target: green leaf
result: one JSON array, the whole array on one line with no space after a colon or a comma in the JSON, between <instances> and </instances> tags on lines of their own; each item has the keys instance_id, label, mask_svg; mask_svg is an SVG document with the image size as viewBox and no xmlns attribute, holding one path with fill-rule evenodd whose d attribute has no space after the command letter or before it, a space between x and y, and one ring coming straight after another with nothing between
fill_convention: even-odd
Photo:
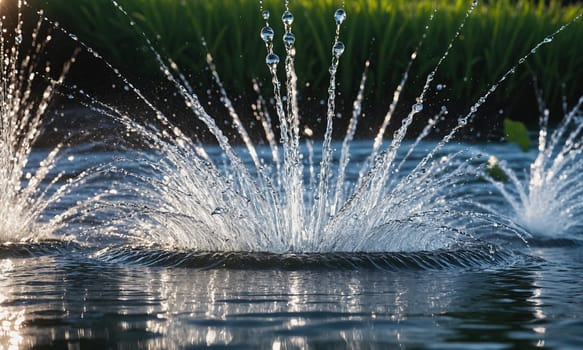
<instances>
[{"instance_id":1,"label":"green leaf","mask_svg":"<svg viewBox=\"0 0 583 350\"><path fill-rule=\"evenodd\" d=\"M492 178L494 180L500 182L505 182L509 180L508 176L498 165L494 165L494 166L486 168L486 174Z\"/></svg>"},{"instance_id":2,"label":"green leaf","mask_svg":"<svg viewBox=\"0 0 583 350\"><path fill-rule=\"evenodd\" d=\"M522 151L527 152L530 147L530 141L527 128L523 123L518 121L514 121L508 118L504 118L504 127L505 135L507 142L514 142L520 147Z\"/></svg>"},{"instance_id":3,"label":"green leaf","mask_svg":"<svg viewBox=\"0 0 583 350\"><path fill-rule=\"evenodd\" d=\"M508 176L503 169L499 166L499 162L497 158L493 155L489 157L489 158L486 165L486 173L492 180L500 182L505 182L509 180Z\"/></svg>"}]
</instances>

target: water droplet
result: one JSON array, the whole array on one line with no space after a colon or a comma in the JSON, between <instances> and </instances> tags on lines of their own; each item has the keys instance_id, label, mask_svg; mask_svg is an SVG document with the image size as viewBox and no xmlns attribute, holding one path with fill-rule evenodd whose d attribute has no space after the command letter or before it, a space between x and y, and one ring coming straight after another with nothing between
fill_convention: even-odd
<instances>
[{"instance_id":1,"label":"water droplet","mask_svg":"<svg viewBox=\"0 0 583 350\"><path fill-rule=\"evenodd\" d=\"M294 19L294 18L293 14L289 11L285 11L282 16L282 20L284 24L289 26L290 25L293 23Z\"/></svg>"},{"instance_id":2,"label":"water droplet","mask_svg":"<svg viewBox=\"0 0 583 350\"><path fill-rule=\"evenodd\" d=\"M261 37L264 42L268 43L272 41L274 36L274 30L270 26L266 26L262 28L261 33Z\"/></svg>"},{"instance_id":3,"label":"water droplet","mask_svg":"<svg viewBox=\"0 0 583 350\"><path fill-rule=\"evenodd\" d=\"M220 215L225 213L227 211L223 208L221 207L217 207L212 211L211 215Z\"/></svg>"},{"instance_id":4,"label":"water droplet","mask_svg":"<svg viewBox=\"0 0 583 350\"><path fill-rule=\"evenodd\" d=\"M263 19L267 21L268 19L269 21L270 16L270 12L267 10L266 10L262 12L262 15Z\"/></svg>"},{"instance_id":5,"label":"water droplet","mask_svg":"<svg viewBox=\"0 0 583 350\"><path fill-rule=\"evenodd\" d=\"M338 41L334 44L333 49L333 55L337 57L339 57L343 53L345 49L345 44L344 46L343 42Z\"/></svg>"},{"instance_id":6,"label":"water droplet","mask_svg":"<svg viewBox=\"0 0 583 350\"><path fill-rule=\"evenodd\" d=\"M445 84L437 84L436 88L438 91L442 91L446 86Z\"/></svg>"},{"instance_id":7,"label":"water droplet","mask_svg":"<svg viewBox=\"0 0 583 350\"><path fill-rule=\"evenodd\" d=\"M289 32L288 32L284 34L283 39L286 45L290 46L294 44L295 42L295 36L293 33Z\"/></svg>"},{"instance_id":8,"label":"water droplet","mask_svg":"<svg viewBox=\"0 0 583 350\"><path fill-rule=\"evenodd\" d=\"M336 24L339 25L343 23L345 21L346 17L346 13L344 9L337 9L335 12L334 17Z\"/></svg>"},{"instance_id":9,"label":"water droplet","mask_svg":"<svg viewBox=\"0 0 583 350\"><path fill-rule=\"evenodd\" d=\"M18 44L22 43L22 35L17 35L15 38L16 43L18 43Z\"/></svg>"},{"instance_id":10,"label":"water droplet","mask_svg":"<svg viewBox=\"0 0 583 350\"><path fill-rule=\"evenodd\" d=\"M412 106L412 111L416 113L417 113L422 111L424 106L423 105L422 103L417 103Z\"/></svg>"},{"instance_id":11,"label":"water droplet","mask_svg":"<svg viewBox=\"0 0 583 350\"><path fill-rule=\"evenodd\" d=\"M275 69L280 60L278 55L277 55L273 53L269 53L266 57L266 61L267 65L274 69Z\"/></svg>"}]
</instances>

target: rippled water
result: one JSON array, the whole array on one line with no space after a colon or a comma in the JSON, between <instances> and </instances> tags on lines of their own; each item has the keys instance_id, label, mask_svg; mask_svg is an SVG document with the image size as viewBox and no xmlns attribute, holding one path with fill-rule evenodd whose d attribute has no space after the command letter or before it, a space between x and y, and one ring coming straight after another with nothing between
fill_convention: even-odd
<instances>
[{"instance_id":1,"label":"rippled water","mask_svg":"<svg viewBox=\"0 0 583 350\"><path fill-rule=\"evenodd\" d=\"M329 254L205 253L117 245L114 237L97 239L87 244L59 241L39 243L4 244L0 246L0 344L6 348L87 348L176 348L206 346L221 348L319 349L324 348L489 348L577 348L583 344L583 293L581 244L572 240L544 240L525 243L516 237L500 236L492 229L487 241L441 250L407 253ZM65 162L54 171L65 169L73 173L88 166L104 162L117 154L87 150L80 145L76 162ZM521 154L508 145L482 146L518 169L529 164L535 154ZM501 203L498 194L484 190L488 182L465 184L483 203ZM84 191L92 191L108 182L97 177ZM358 142L354 154L365 158L367 143ZM444 153L474 146L460 144L448 146ZM91 236L90 222L85 224L86 235ZM45 152L36 150L32 156L41 158Z\"/></svg>"}]
</instances>

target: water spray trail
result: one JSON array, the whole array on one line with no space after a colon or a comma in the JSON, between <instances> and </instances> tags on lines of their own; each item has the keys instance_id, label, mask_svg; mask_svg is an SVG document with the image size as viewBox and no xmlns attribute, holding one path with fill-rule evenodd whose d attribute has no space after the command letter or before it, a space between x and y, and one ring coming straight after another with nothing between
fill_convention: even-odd
<instances>
[{"instance_id":1,"label":"water spray trail","mask_svg":"<svg viewBox=\"0 0 583 350\"><path fill-rule=\"evenodd\" d=\"M292 26L294 19L294 15L290 12L288 0L285 3L285 10L282 16L282 21L284 25L284 31L283 40L286 52L285 64L286 80L287 112L287 119L289 128L289 146L283 145L290 148L289 153L291 153L290 164L285 166L289 171L286 172L286 179L282 180L289 183L288 191L289 197L287 205L290 211L291 231L294 236L300 238L304 233L305 213L303 210L304 193L303 170L299 148L299 127L300 119L297 98L298 93L297 86L297 77L294 64L295 54L295 36L292 31ZM302 242L297 241L293 244L297 246Z\"/></svg>"},{"instance_id":2,"label":"water spray trail","mask_svg":"<svg viewBox=\"0 0 583 350\"><path fill-rule=\"evenodd\" d=\"M287 112L287 116L290 127L290 136L292 152L297 153L297 157L299 158L299 126L300 118L297 98L298 94L297 83L297 76L295 70L295 36L292 30L292 25L294 20L294 16L290 11L288 1L285 1L285 11L282 16L282 21L284 25L284 32L283 40L286 52L285 64L286 80Z\"/></svg>"},{"instance_id":3,"label":"water spray trail","mask_svg":"<svg viewBox=\"0 0 583 350\"><path fill-rule=\"evenodd\" d=\"M234 152L230 144L228 139L217 125L215 121L206 111L200 102L198 97L189 85L182 84L172 75L170 70L159 53L155 50L153 45L150 40L142 30L138 32L146 43L148 48L160 66L167 80L174 84L180 94L185 99L185 104L207 127L207 128L216 139L229 160L238 171L235 175L242 185L241 188L244 196L249 198L253 197L260 196L260 192L256 184L251 179L246 168L240 159ZM139 90L132 85L129 85L136 94L157 112L156 117L166 125L170 123L165 116L161 113L143 96ZM135 24L123 7L115 0L111 0L112 4L125 16L130 20L130 25L135 28ZM187 139L178 128L173 128L174 133L178 133L177 137ZM120 74L117 76L122 79L126 84L130 82ZM105 63L115 71L116 75L119 71L106 62Z\"/></svg>"},{"instance_id":4,"label":"water spray trail","mask_svg":"<svg viewBox=\"0 0 583 350\"><path fill-rule=\"evenodd\" d=\"M429 89L430 85L443 62L448 56L454 44L459 37L468 19L478 4L478 0L474 0L471 5L450 41L445 51L432 71L427 75L425 84L420 95L417 97L416 102L411 108L411 110L407 117L403 120L400 128L395 131L391 144L382 157L382 162L386 164L392 163L396 155L397 151L416 115L423 110L423 106L426 94ZM391 171L391 166L385 166L378 177L376 173L371 185L369 193L373 196L368 196L373 206L377 203L382 191L381 190L388 179Z\"/></svg>"},{"instance_id":5,"label":"water spray trail","mask_svg":"<svg viewBox=\"0 0 583 350\"><path fill-rule=\"evenodd\" d=\"M328 89L327 116L326 129L322 149L322 159L320 163L320 170L318 184L318 189L316 190L314 206L312 212L315 212L314 221L311 227L310 234L311 238L324 229L324 223L326 220L326 209L329 205L328 192L332 151L331 147L333 124L333 120L335 116L336 75L340 57L343 53L345 49L344 43L339 41L341 24L346 20L346 13L344 9L339 9L335 12L334 17L336 24L336 29L332 51L332 62L329 69L330 75L330 80Z\"/></svg>"},{"instance_id":6,"label":"water spray trail","mask_svg":"<svg viewBox=\"0 0 583 350\"><path fill-rule=\"evenodd\" d=\"M271 117L267 108L267 104L260 91L259 85L256 80L253 80L253 90L258 96L256 104L252 105L254 115L257 120L261 121L262 126L272 154L272 159L275 164L278 182L282 177L281 170L281 163L279 155L279 152L273 127ZM282 184L278 183L278 188Z\"/></svg>"},{"instance_id":7,"label":"water spray trail","mask_svg":"<svg viewBox=\"0 0 583 350\"><path fill-rule=\"evenodd\" d=\"M353 104L353 112L342 145L335 190L335 196L330 208L330 214L334 215L339 204L344 198L345 172L350 160L350 145L354 138L356 132L359 119L362 113L362 104L367 77L368 69L370 62L366 60L364 70L361 79L357 96Z\"/></svg>"},{"instance_id":8,"label":"water spray trail","mask_svg":"<svg viewBox=\"0 0 583 350\"><path fill-rule=\"evenodd\" d=\"M373 149L367 163L368 163L375 158L382 144L385 132L391 120L400 98L401 93L408 79L410 70L417 57L419 51L423 45L429 31L437 10L436 8L430 16L421 38L412 54L401 80L394 92L392 102L380 128L379 129L374 139Z\"/></svg>"},{"instance_id":9,"label":"water spray trail","mask_svg":"<svg viewBox=\"0 0 583 350\"><path fill-rule=\"evenodd\" d=\"M478 110L497 89L506 79L515 74L517 68L523 65L529 57L536 53L543 45L550 44L556 36L578 20L583 17L583 13L581 13L568 23L563 25L546 37L536 45L525 55L519 59L517 64L516 64L508 70L493 84L490 87L484 95L478 99L478 101L472 105L469 112L464 116L459 119L457 124L438 144L422 161L420 161L416 168L421 168L456 135L458 131L465 127L473 118Z\"/></svg>"},{"instance_id":10,"label":"water spray trail","mask_svg":"<svg viewBox=\"0 0 583 350\"><path fill-rule=\"evenodd\" d=\"M286 47L286 83L288 100L287 101L287 116L284 109L280 91L281 85L277 76L277 66L280 58L273 52L273 44L274 32L269 23L269 11L263 11L262 15L267 24L261 29L261 38L265 43L267 51L266 61L271 75L277 113L280 123L280 134L284 158L284 176L279 178L279 182L283 185L284 207L287 214L283 219L286 223L283 232L288 232L299 241L304 234L304 213L302 209L303 189L302 168L299 151L299 114L297 110L297 103L295 95L297 94L295 72L293 62L295 37L291 31L291 26L294 19L292 14L287 7L282 16L285 32L283 39ZM292 242L292 246L298 246L300 241Z\"/></svg>"},{"instance_id":11,"label":"water spray trail","mask_svg":"<svg viewBox=\"0 0 583 350\"><path fill-rule=\"evenodd\" d=\"M435 9L430 16L422 36L411 56L411 57L403 74L401 80L393 93L393 98L382 124L377 133L374 139L373 148L371 153L361 167L357 183L356 188L360 187L362 182L365 178L366 173L370 170L372 163L377 156L383 141L386 130L394 114L397 105L400 99L401 94L408 80L410 70L417 57L417 54L423 45L437 11Z\"/></svg>"},{"instance_id":12,"label":"water spray trail","mask_svg":"<svg viewBox=\"0 0 583 350\"><path fill-rule=\"evenodd\" d=\"M213 78L219 89L220 94L223 100L223 103L227 109L232 120L233 124L241 137L253 161L257 171L261 171L262 165L261 167L260 161L255 148L248 133L242 123L240 118L234 108L230 98L228 96L213 60L211 53L207 52L206 58L207 64L211 71ZM208 51L208 48L205 41L203 39L203 45Z\"/></svg>"},{"instance_id":13,"label":"water spray trail","mask_svg":"<svg viewBox=\"0 0 583 350\"><path fill-rule=\"evenodd\" d=\"M53 70L48 62L38 71L39 56L46 48L51 39L49 34L41 41L39 37L43 21L41 17L31 32L31 46L27 53L23 46L24 38L22 8L26 3L19 0L17 7L17 22L14 31L14 43L8 49L4 35L8 31L4 27L4 17L0 22L0 73L2 77L0 99L0 216L0 241L25 241L52 237L60 230L68 225L68 220L83 218L77 214L99 196L90 197L53 217L47 217L47 210L59 202L75 188L82 185L94 173L84 172L70 178L63 184L61 182L66 174L65 170L51 175L56 168L59 155L66 141L63 141L52 148L40 163L34 173L29 172L25 173L32 151L32 146L38 138L42 130L43 118L58 86L62 85L79 51L74 49L73 55L63 65L56 78L49 77Z\"/></svg>"}]
</instances>

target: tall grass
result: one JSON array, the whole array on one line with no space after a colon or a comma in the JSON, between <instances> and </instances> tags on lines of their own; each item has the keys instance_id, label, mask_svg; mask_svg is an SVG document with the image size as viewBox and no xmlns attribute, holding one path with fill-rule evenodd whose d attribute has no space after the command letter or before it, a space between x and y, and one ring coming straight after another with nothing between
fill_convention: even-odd
<instances>
[{"instance_id":1,"label":"tall grass","mask_svg":"<svg viewBox=\"0 0 583 350\"><path fill-rule=\"evenodd\" d=\"M440 58L472 1L450 0L362 0L345 2L348 19L342 29L341 38L347 47L342 59L339 82L348 102L355 94L364 62L371 59L367 97L369 105L379 105L383 109L409 61L412 52L424 33L431 13L437 11L414 66L407 90L414 91ZM205 50L200 39L205 38L228 88L236 95L250 91L251 80L255 77L266 79L267 71L264 61L265 49L258 30L264 25L257 0L117 0L130 14L137 27L148 35L162 54L172 59L205 89L209 79L205 72ZM448 87L440 94L455 104L475 99L484 93L485 89L549 34L583 11L581 3L564 6L558 1L501 1L491 0L479 5L467 22L462 33L435 79ZM57 18L73 32L98 49L115 65L152 79L157 77L157 65L145 54L144 43L137 32L109 1L81 0L51 0L46 4L50 16ZM549 45L542 48L507 82L502 94L494 95L493 109L508 103L509 96L522 101L533 96L531 84L533 74L540 81L550 105L558 106L563 95L575 100L581 93L583 76L583 20L567 29ZM296 0L289 3L296 20L293 27L298 55L296 64L301 85L309 84L309 89L317 96L325 96L334 27L333 13L343 2L330 0ZM264 0L262 5L272 13L270 21L278 38L283 32L280 16L283 11L283 0ZM276 44L276 51L284 52L280 39Z\"/></svg>"}]
</instances>

